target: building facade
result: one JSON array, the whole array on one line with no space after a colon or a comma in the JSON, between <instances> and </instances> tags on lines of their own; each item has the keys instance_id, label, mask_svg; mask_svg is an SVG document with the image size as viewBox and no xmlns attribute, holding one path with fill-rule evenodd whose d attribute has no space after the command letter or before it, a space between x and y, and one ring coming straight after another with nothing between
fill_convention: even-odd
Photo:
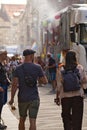
<instances>
[{"instance_id":1,"label":"building facade","mask_svg":"<svg viewBox=\"0 0 87 130\"><path fill-rule=\"evenodd\" d=\"M0 48L3 48L5 44L9 44L11 42L8 40L9 36L10 24L10 19L3 7L1 5L0 10Z\"/></svg>"}]
</instances>

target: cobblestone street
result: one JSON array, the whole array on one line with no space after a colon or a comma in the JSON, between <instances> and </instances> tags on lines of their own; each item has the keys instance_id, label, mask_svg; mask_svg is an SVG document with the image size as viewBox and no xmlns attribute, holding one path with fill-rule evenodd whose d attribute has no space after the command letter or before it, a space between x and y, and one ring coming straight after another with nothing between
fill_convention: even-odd
<instances>
[{"instance_id":1,"label":"cobblestone street","mask_svg":"<svg viewBox=\"0 0 87 130\"><path fill-rule=\"evenodd\" d=\"M54 102L55 94L51 92L51 86L49 85L44 86L46 87L39 87L39 88L41 103L38 115L37 122L37 130L63 130L63 126L61 116L61 106L57 106ZM83 125L83 129L81 130L87 130L87 97L84 101L84 114ZM28 124L28 119L27 117L26 124L26 130L28 130L29 125L28 127L29 122ZM13 112L16 116L18 119L18 112L17 110ZM15 99L15 104L17 108L16 96Z\"/></svg>"}]
</instances>

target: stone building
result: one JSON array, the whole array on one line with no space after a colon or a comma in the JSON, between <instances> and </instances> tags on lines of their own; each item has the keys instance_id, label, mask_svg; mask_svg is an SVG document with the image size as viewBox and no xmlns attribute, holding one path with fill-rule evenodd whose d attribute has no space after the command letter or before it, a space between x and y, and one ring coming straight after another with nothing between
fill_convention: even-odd
<instances>
[{"instance_id":1,"label":"stone building","mask_svg":"<svg viewBox=\"0 0 87 130\"><path fill-rule=\"evenodd\" d=\"M42 50L42 44L40 39L41 35L40 37L41 25L41 21L53 14L61 10L67 6L72 4L79 3L84 3L84 0L71 0L73 1L67 0L43 0L45 1L37 0L38 1L34 0L27 0L27 5L25 6L26 5L21 6L20 4L20 7L16 5L16 6L12 5L8 5L8 9L6 4L5 6L4 4L4 6L11 18L11 45L12 43L14 44L18 44L22 47L20 48L23 49L28 47L32 47L33 43L37 42L36 43L36 44L39 48L37 49L39 50L38 53L40 51L41 54ZM9 12L12 11L12 13ZM17 7L17 10L16 8Z\"/></svg>"},{"instance_id":2,"label":"stone building","mask_svg":"<svg viewBox=\"0 0 87 130\"><path fill-rule=\"evenodd\" d=\"M19 19L24 12L25 6L27 5L20 5L6 4L2 4L0 10L0 44L3 44L3 46L10 46L14 45L13 46L15 45L20 46L19 41L20 40L19 37L19 32L20 30L18 28Z\"/></svg>"},{"instance_id":3,"label":"stone building","mask_svg":"<svg viewBox=\"0 0 87 130\"><path fill-rule=\"evenodd\" d=\"M42 53L44 49L46 53L47 44L46 46L45 43L49 41L43 41L45 42L41 41L45 39L44 37L43 39L43 33L41 36L41 32L43 29L41 28L43 28L41 24L42 22L43 21L49 17L50 17L56 13L62 10L68 6L73 5L71 4L75 4L79 3L77 4L82 3L84 3L84 0L83 1L81 0L71 0L73 1L69 0L45 0L43 1L39 0L35 1L37 0L31 0L33 1L28 0L28 3L27 3L29 7L31 4L32 8L32 11L35 13L32 13L32 19L33 19L32 23L36 22L37 26L38 38L38 44L40 52L41 53ZM56 50L56 49L55 45L52 45L52 50ZM34 21L35 17L37 21L35 21ZM43 32L46 33L48 32ZM45 46L44 48L42 47ZM43 44L44 42L44 46ZM47 35L46 36L47 38Z\"/></svg>"},{"instance_id":4,"label":"stone building","mask_svg":"<svg viewBox=\"0 0 87 130\"><path fill-rule=\"evenodd\" d=\"M0 48L3 48L5 44L9 44L10 41L8 39L9 35L10 23L10 19L3 7L2 5L0 8Z\"/></svg>"}]
</instances>

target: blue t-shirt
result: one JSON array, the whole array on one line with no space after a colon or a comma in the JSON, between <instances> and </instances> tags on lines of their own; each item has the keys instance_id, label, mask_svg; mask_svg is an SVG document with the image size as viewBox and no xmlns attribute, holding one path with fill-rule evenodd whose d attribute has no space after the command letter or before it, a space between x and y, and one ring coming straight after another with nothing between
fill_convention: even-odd
<instances>
[{"instance_id":1,"label":"blue t-shirt","mask_svg":"<svg viewBox=\"0 0 87 130\"><path fill-rule=\"evenodd\" d=\"M35 86L31 87L27 87L25 84L24 77L24 73L23 68L24 66L25 71L31 75L32 75L33 78L37 81L39 77L43 77L44 75L43 71L40 65L39 65L32 63L25 63L22 65L18 66L14 72L14 77L17 77L19 82L18 89L19 87L18 96L18 102L25 102L37 99L39 99L39 96L37 84L36 82Z\"/></svg>"}]
</instances>

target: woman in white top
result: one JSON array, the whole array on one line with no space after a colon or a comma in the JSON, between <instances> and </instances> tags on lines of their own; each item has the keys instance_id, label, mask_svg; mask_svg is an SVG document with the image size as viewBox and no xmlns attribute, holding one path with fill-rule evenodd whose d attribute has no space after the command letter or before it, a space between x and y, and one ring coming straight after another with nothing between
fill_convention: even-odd
<instances>
[{"instance_id":1,"label":"woman in white top","mask_svg":"<svg viewBox=\"0 0 87 130\"><path fill-rule=\"evenodd\" d=\"M57 105L59 105L59 101L61 101L62 110L62 114L61 114L62 116L64 128L64 130L82 130L82 126L83 110L83 99L84 93L83 88L83 84L87 82L87 77L82 65L81 65L77 63L76 54L75 52L70 50L70 51L67 52L65 59L65 65L59 69L57 71L57 87L56 100L55 100ZM79 71L80 75L81 87L80 89L76 91L64 92L63 85L63 78L61 73L61 69L68 70L74 70L72 69L77 68Z\"/></svg>"}]
</instances>

